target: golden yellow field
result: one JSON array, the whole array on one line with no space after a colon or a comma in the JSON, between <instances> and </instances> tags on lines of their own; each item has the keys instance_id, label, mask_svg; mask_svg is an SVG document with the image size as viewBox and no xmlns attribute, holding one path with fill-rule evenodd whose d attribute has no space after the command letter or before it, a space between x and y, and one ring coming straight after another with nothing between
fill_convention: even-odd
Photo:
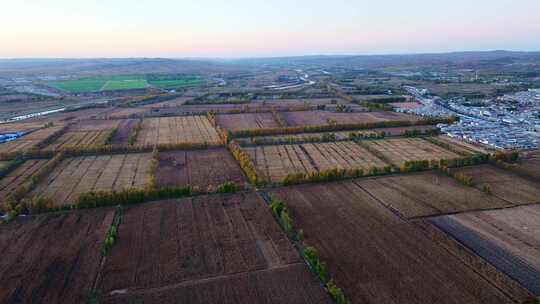
<instances>
[{"instance_id":1,"label":"golden yellow field","mask_svg":"<svg viewBox=\"0 0 540 304\"><path fill-rule=\"evenodd\" d=\"M216 144L220 142L220 138L217 131L205 116L184 116L180 117L145 118L143 121L142 129L137 139L137 145L145 146L162 145L171 145L185 143L209 143Z\"/></svg>"},{"instance_id":2,"label":"golden yellow field","mask_svg":"<svg viewBox=\"0 0 540 304\"><path fill-rule=\"evenodd\" d=\"M337 168L344 169L362 169L366 171L374 167L383 168L386 164L363 148L351 141L342 141L344 142L315 143L284 145L275 145L251 147L243 148L250 156L259 172L263 174L263 178L276 182L283 180L288 174L320 172Z\"/></svg>"},{"instance_id":3,"label":"golden yellow field","mask_svg":"<svg viewBox=\"0 0 540 304\"><path fill-rule=\"evenodd\" d=\"M149 173L151 161L151 153L142 153L140 154L106 155L98 156L89 156L70 158L63 160L36 188L29 196L46 197L53 199L55 203L61 205L75 202L81 193L92 191L109 190L119 190L131 188L144 188L149 181Z\"/></svg>"}]
</instances>

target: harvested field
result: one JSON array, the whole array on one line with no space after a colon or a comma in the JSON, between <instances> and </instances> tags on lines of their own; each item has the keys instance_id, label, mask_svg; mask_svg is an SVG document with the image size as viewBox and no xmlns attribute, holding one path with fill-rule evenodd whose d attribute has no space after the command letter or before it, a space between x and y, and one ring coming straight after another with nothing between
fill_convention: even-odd
<instances>
[{"instance_id":1,"label":"harvested field","mask_svg":"<svg viewBox=\"0 0 540 304\"><path fill-rule=\"evenodd\" d=\"M299 111L297 112L283 112L281 114L288 126L314 126L327 125L333 122L337 124L357 124L372 123L388 121L416 121L420 119L416 116L392 112L373 112L351 113L340 113L321 111Z\"/></svg>"},{"instance_id":2,"label":"harvested field","mask_svg":"<svg viewBox=\"0 0 540 304\"><path fill-rule=\"evenodd\" d=\"M329 303L327 297L313 275L307 272L307 268L272 216L265 203L254 192L230 195L214 195L144 204L126 210L118 230L118 240L107 258L104 268L101 285L103 297L110 297L107 303L114 303L143 298L145 303L177 303L181 298L190 303L221 303L229 301L233 303ZM114 297L114 290L125 290L123 294ZM269 295L270 289L278 293ZM224 298L224 294L230 294L231 298ZM294 300L289 302L289 294ZM278 291L277 286L284 289Z\"/></svg>"},{"instance_id":3,"label":"harvested field","mask_svg":"<svg viewBox=\"0 0 540 304\"><path fill-rule=\"evenodd\" d=\"M296 229L303 229L305 243L316 248L319 258L327 263L328 268L337 285L343 288L345 293L352 303L423 303L514 303L507 296L450 253L426 236L414 225L400 219L351 181L347 182L300 186L276 189L270 192L274 196L280 197L288 208L294 221Z\"/></svg>"},{"instance_id":4,"label":"harvested field","mask_svg":"<svg viewBox=\"0 0 540 304\"><path fill-rule=\"evenodd\" d=\"M436 140L447 143L454 147L454 149L459 149L468 152L484 154L489 154L490 152L485 149L485 148L475 144L470 143L460 140L444 135L440 135L440 136L435 137Z\"/></svg>"},{"instance_id":5,"label":"harvested field","mask_svg":"<svg viewBox=\"0 0 540 304\"><path fill-rule=\"evenodd\" d=\"M63 134L53 142L43 149L49 151L56 151L75 148L80 149L89 148L93 148L105 145L105 141L111 131L109 130L105 130L101 131L94 131L80 132L68 131Z\"/></svg>"},{"instance_id":6,"label":"harvested field","mask_svg":"<svg viewBox=\"0 0 540 304\"><path fill-rule=\"evenodd\" d=\"M459 158L462 156L433 144L421 138L398 138L396 139L390 139L366 141L364 143L374 150L379 152L387 159L394 164L399 166L408 161L429 160L452 159Z\"/></svg>"},{"instance_id":7,"label":"harvested field","mask_svg":"<svg viewBox=\"0 0 540 304\"><path fill-rule=\"evenodd\" d=\"M424 172L412 174L366 179L355 181L356 184L369 193L380 202L390 209L395 210L405 217L408 218L428 216L459 212L470 210L476 210L494 208L502 208L511 206L513 205L494 196L486 194L476 189L469 187L465 187L458 182L451 178L436 172Z\"/></svg>"},{"instance_id":8,"label":"harvested field","mask_svg":"<svg viewBox=\"0 0 540 304\"><path fill-rule=\"evenodd\" d=\"M517 281L534 294L540 295L540 205L532 205L493 211L475 212L434 218L430 221L505 273Z\"/></svg>"},{"instance_id":9,"label":"harvested field","mask_svg":"<svg viewBox=\"0 0 540 304\"><path fill-rule=\"evenodd\" d=\"M110 227L114 216L114 211L110 209L101 209L83 212L79 211L21 218L17 219L7 224L0 225L0 250L2 254L0 269L0 302L5 303L84 303L92 288L101 262L101 255L100 251L106 233Z\"/></svg>"},{"instance_id":10,"label":"harvested field","mask_svg":"<svg viewBox=\"0 0 540 304\"><path fill-rule=\"evenodd\" d=\"M373 167L381 168L388 165L352 141L342 141L344 142L313 143L286 145L279 145L248 147L243 148L250 156L258 170L263 174L263 178L275 182L281 181L289 174L319 172L337 168L346 169L362 169L366 172Z\"/></svg>"},{"instance_id":11,"label":"harvested field","mask_svg":"<svg viewBox=\"0 0 540 304\"><path fill-rule=\"evenodd\" d=\"M540 182L540 158L536 157L528 157L530 158L520 159L517 163L509 165L508 169L516 174L525 178L530 179L537 182Z\"/></svg>"},{"instance_id":12,"label":"harvested field","mask_svg":"<svg viewBox=\"0 0 540 304\"><path fill-rule=\"evenodd\" d=\"M110 131L118 127L122 120L83 120L74 125L70 127L69 131L78 132L84 132L105 131Z\"/></svg>"},{"instance_id":13,"label":"harvested field","mask_svg":"<svg viewBox=\"0 0 540 304\"><path fill-rule=\"evenodd\" d=\"M320 137L333 134L337 140L346 140L350 139L350 133L361 134L366 137L377 135L384 132L385 136L398 136L404 134L405 131L411 131L416 130L423 132L436 128L433 126L425 125L427 126L394 127L390 128L382 128L366 129L345 131L331 132L298 133L297 134L262 136L256 136L250 138L255 141L269 142L270 143L274 140L278 142L289 140L290 141L312 141L313 138Z\"/></svg>"},{"instance_id":14,"label":"harvested field","mask_svg":"<svg viewBox=\"0 0 540 304\"><path fill-rule=\"evenodd\" d=\"M186 101L193 99L190 97L180 97L174 99L155 103L144 105L143 104L143 108L159 108L178 107L183 106Z\"/></svg>"},{"instance_id":15,"label":"harvested field","mask_svg":"<svg viewBox=\"0 0 540 304\"><path fill-rule=\"evenodd\" d=\"M517 205L521 204L540 203L540 183L521 177L509 171L505 170L489 165L481 165L472 167L460 168L453 171L456 172L461 172L472 177L476 188L482 189L485 184L489 184L491 187L493 195L509 202Z\"/></svg>"},{"instance_id":16,"label":"harvested field","mask_svg":"<svg viewBox=\"0 0 540 304\"><path fill-rule=\"evenodd\" d=\"M27 160L10 173L0 180L0 202L15 191L21 185L30 180L31 176L35 173L46 164L47 164L48 160Z\"/></svg>"},{"instance_id":17,"label":"harvested field","mask_svg":"<svg viewBox=\"0 0 540 304\"><path fill-rule=\"evenodd\" d=\"M21 137L16 140L0 144L0 153L6 153L25 152L32 149L36 149L40 143L44 141L51 136L62 129L64 126L60 124L53 125L54 126L37 130L32 132L31 133Z\"/></svg>"},{"instance_id":18,"label":"harvested field","mask_svg":"<svg viewBox=\"0 0 540 304\"><path fill-rule=\"evenodd\" d=\"M37 122L26 122L22 123L20 122L16 122L14 123L8 123L0 124L0 134L8 133L21 132L27 132L31 131L36 130L43 127L45 123Z\"/></svg>"},{"instance_id":19,"label":"harvested field","mask_svg":"<svg viewBox=\"0 0 540 304\"><path fill-rule=\"evenodd\" d=\"M121 190L131 188L143 188L148 184L150 176L149 173L151 162L151 153L142 153L140 154L110 155L75 157L63 160L36 188L29 196L46 197L53 199L57 205L63 205L75 202L81 193L93 191Z\"/></svg>"},{"instance_id":20,"label":"harvested field","mask_svg":"<svg viewBox=\"0 0 540 304\"><path fill-rule=\"evenodd\" d=\"M168 145L186 143L206 143L217 144L221 142L220 136L216 130L205 116L184 116L182 117L171 117L149 118L144 119L141 131L137 140L137 144L143 146L164 145Z\"/></svg>"},{"instance_id":21,"label":"harvested field","mask_svg":"<svg viewBox=\"0 0 540 304\"><path fill-rule=\"evenodd\" d=\"M416 109L421 107L424 106L420 103L416 102L398 102L394 103L390 103L390 105L396 108L408 110Z\"/></svg>"},{"instance_id":22,"label":"harvested field","mask_svg":"<svg viewBox=\"0 0 540 304\"><path fill-rule=\"evenodd\" d=\"M125 118L138 117L143 115L149 111L148 109L144 108L122 108L118 107L120 108L114 108L109 110L101 115L102 118L119 118L117 119Z\"/></svg>"},{"instance_id":23,"label":"harvested field","mask_svg":"<svg viewBox=\"0 0 540 304\"><path fill-rule=\"evenodd\" d=\"M279 124L275 120L272 113L247 113L243 114L216 115L217 124L230 131L246 130L251 129L279 128Z\"/></svg>"},{"instance_id":24,"label":"harvested field","mask_svg":"<svg viewBox=\"0 0 540 304\"><path fill-rule=\"evenodd\" d=\"M116 134L112 139L112 144L117 145L124 145L128 144L129 137L130 137L133 131L139 120L137 119L124 119L126 120L121 120L118 126L118 130Z\"/></svg>"},{"instance_id":25,"label":"harvested field","mask_svg":"<svg viewBox=\"0 0 540 304\"><path fill-rule=\"evenodd\" d=\"M245 184L246 181L238 164L233 158L229 151L224 148L194 151L186 151L164 152L160 152L160 161L156 177L158 186L164 187L171 186L197 186L204 190L211 186L215 187L226 182L231 181L240 184Z\"/></svg>"}]
</instances>

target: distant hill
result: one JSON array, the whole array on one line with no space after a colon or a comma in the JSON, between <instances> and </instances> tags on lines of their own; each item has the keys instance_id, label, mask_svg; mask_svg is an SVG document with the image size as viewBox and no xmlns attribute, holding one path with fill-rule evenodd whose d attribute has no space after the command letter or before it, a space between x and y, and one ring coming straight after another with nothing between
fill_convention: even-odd
<instances>
[{"instance_id":1,"label":"distant hill","mask_svg":"<svg viewBox=\"0 0 540 304\"><path fill-rule=\"evenodd\" d=\"M220 66L214 62L195 60L182 60L157 58L153 59L141 58L128 59L8 59L0 60L0 75L6 76L29 75L69 75L87 76L125 74L166 73L203 73L218 70L220 70Z\"/></svg>"},{"instance_id":2,"label":"distant hill","mask_svg":"<svg viewBox=\"0 0 540 304\"><path fill-rule=\"evenodd\" d=\"M376 55L326 56L305 56L272 58L228 59L192 59L140 58L111 59L0 59L0 76L35 75L68 75L86 76L124 74L166 73L195 73L200 74L220 72L229 72L248 68L291 66L289 65L333 67L362 68L442 66L453 68L477 68L488 69L515 64L540 66L540 52L488 51L490 52L460 52L432 54Z\"/></svg>"}]
</instances>

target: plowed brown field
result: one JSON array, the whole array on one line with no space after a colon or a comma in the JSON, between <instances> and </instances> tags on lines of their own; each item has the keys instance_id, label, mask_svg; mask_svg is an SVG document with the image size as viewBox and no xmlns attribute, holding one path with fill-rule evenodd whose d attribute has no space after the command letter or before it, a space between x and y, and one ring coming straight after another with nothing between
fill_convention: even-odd
<instances>
[{"instance_id":1,"label":"plowed brown field","mask_svg":"<svg viewBox=\"0 0 540 304\"><path fill-rule=\"evenodd\" d=\"M237 114L221 115L217 115L216 120L219 125L228 130L232 131L254 129L274 128L278 128L279 124L275 120L272 113L248 113L244 114Z\"/></svg>"},{"instance_id":2,"label":"plowed brown field","mask_svg":"<svg viewBox=\"0 0 540 304\"><path fill-rule=\"evenodd\" d=\"M114 303L124 298L132 300L142 296L146 303L177 303L181 298L190 303L218 303L239 301L238 303L306 303L304 295L314 303L328 303L328 299L312 274L306 273L307 269L292 246L271 215L265 203L254 193L228 195L215 195L152 203L133 207L125 211L119 229L118 240L106 260L100 289L104 298L111 297L105 302ZM286 302L289 294L294 301ZM276 298L271 302L266 302L270 298ZM266 286L271 283L278 286ZM277 293L270 295L271 290Z\"/></svg>"},{"instance_id":3,"label":"plowed brown field","mask_svg":"<svg viewBox=\"0 0 540 304\"><path fill-rule=\"evenodd\" d=\"M19 218L7 224L0 225L0 250L1 254L0 271L0 303L84 303L92 288L98 271L101 259L100 251L107 232L111 225L114 215L114 210L108 209L100 209L84 212L76 211L68 213L55 214L25 218Z\"/></svg>"},{"instance_id":4,"label":"plowed brown field","mask_svg":"<svg viewBox=\"0 0 540 304\"><path fill-rule=\"evenodd\" d=\"M297 229L302 229L304 233L304 242L317 248L320 259L327 262L328 267L337 285L343 288L345 293L353 303L398 303L402 304L415 303L419 304L432 303L514 303L507 296L443 248L439 246L412 224L400 219L351 181L345 182L284 188L273 190L271 194L280 197L289 209Z\"/></svg>"},{"instance_id":5,"label":"plowed brown field","mask_svg":"<svg viewBox=\"0 0 540 304\"><path fill-rule=\"evenodd\" d=\"M205 191L209 185L215 187L225 182L231 181L243 185L246 181L242 172L239 166L228 151L224 149L216 149L193 151L186 151L164 152L160 152L160 161L156 176L158 186L162 187L173 186L198 186Z\"/></svg>"},{"instance_id":6,"label":"plowed brown field","mask_svg":"<svg viewBox=\"0 0 540 304\"><path fill-rule=\"evenodd\" d=\"M483 209L508 207L513 205L505 201L496 197L470 187L465 187L453 179L441 174L434 172L424 172L407 175L400 175L396 176L367 179L355 181L356 184L361 187L386 206L397 211L407 218L437 215L441 214Z\"/></svg>"},{"instance_id":7,"label":"plowed brown field","mask_svg":"<svg viewBox=\"0 0 540 304\"><path fill-rule=\"evenodd\" d=\"M504 272L530 290L533 294L540 295L540 205L532 205L493 211L475 212L435 218L432 222Z\"/></svg>"},{"instance_id":8,"label":"plowed brown field","mask_svg":"<svg viewBox=\"0 0 540 304\"><path fill-rule=\"evenodd\" d=\"M481 166L476 166L463 168L455 170L455 172L461 172L472 177L476 187L479 189L483 188L484 184L488 184L491 186L493 194L498 197L514 204L521 204L540 203L540 183L519 176L509 171L505 170L489 165L483 165Z\"/></svg>"}]
</instances>

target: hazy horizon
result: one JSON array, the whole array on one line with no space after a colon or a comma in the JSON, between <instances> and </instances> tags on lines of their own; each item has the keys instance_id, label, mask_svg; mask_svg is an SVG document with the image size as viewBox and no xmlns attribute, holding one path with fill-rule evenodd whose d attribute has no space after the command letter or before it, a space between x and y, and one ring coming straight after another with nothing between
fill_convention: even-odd
<instances>
[{"instance_id":1,"label":"hazy horizon","mask_svg":"<svg viewBox=\"0 0 540 304\"><path fill-rule=\"evenodd\" d=\"M125 58L224 59L324 55L374 55L415 54L497 50L540 51L540 24L535 13L540 11L540 1L527 0L515 1L470 1L460 0L444 3L421 0L404 3L394 0L382 0L378 2L338 0L329 5L324 1L310 1L302 0L292 3L282 0L270 2L234 0L225 3L213 0L182 3L170 0L129 2L124 0L103 4L57 0L43 2L25 0L6 4L0 13L1 41L0 58Z\"/></svg>"}]
</instances>

